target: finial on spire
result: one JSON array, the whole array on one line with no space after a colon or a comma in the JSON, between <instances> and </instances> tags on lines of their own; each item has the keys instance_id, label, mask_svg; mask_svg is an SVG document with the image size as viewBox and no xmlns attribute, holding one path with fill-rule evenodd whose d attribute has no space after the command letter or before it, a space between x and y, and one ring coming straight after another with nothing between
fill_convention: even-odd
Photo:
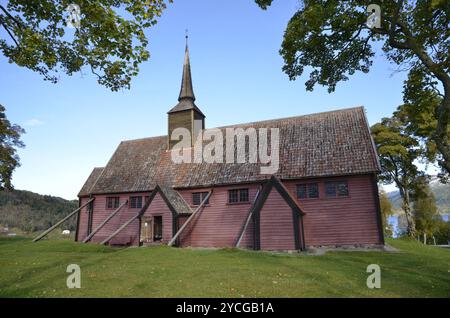
<instances>
[{"instance_id":1,"label":"finial on spire","mask_svg":"<svg viewBox=\"0 0 450 318\"><path fill-rule=\"evenodd\" d=\"M196 114L199 114L204 120L205 116L201 111L195 104L195 97L193 89L191 72L189 55L188 40L188 31L186 28L186 35L185 33L186 41L186 46L185 55L181 85L180 93L178 99L179 103L168 112L169 114L181 111L194 110ZM171 132L169 132L169 136L171 136Z\"/></svg>"},{"instance_id":2,"label":"finial on spire","mask_svg":"<svg viewBox=\"0 0 450 318\"><path fill-rule=\"evenodd\" d=\"M188 31L186 28L186 40L185 59L183 69L182 81L180 93L179 97L179 101L183 99L190 99L195 102L195 98L192 85L191 73L190 64L189 54L188 41Z\"/></svg>"}]
</instances>

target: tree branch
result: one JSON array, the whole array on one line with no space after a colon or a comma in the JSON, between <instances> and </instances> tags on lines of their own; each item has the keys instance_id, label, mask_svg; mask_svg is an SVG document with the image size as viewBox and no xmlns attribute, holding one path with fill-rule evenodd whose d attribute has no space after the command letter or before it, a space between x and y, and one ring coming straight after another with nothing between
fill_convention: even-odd
<instances>
[{"instance_id":1,"label":"tree branch","mask_svg":"<svg viewBox=\"0 0 450 318\"><path fill-rule=\"evenodd\" d=\"M398 3L392 18L389 34L389 43L392 47L400 49L410 49L430 71L438 79L442 82L444 89L444 94L442 102L436 109L435 112L438 120L436 130L432 138L435 142L444 159L441 164L450 173L450 148L447 129L450 117L450 76L440 64L434 62L428 53L422 46L418 44L414 36L405 23L399 20L399 13L404 1L400 0ZM399 42L394 39L396 26L399 26L406 38L406 42Z\"/></svg>"},{"instance_id":2,"label":"tree branch","mask_svg":"<svg viewBox=\"0 0 450 318\"><path fill-rule=\"evenodd\" d=\"M7 16L9 18L15 22L20 29L22 26L20 22L15 18L1 5L0 4L0 8Z\"/></svg>"},{"instance_id":3,"label":"tree branch","mask_svg":"<svg viewBox=\"0 0 450 318\"><path fill-rule=\"evenodd\" d=\"M403 0L399 0L396 7L392 17L391 22L390 28L388 33L389 37L388 40L390 45L395 48L402 49L411 49L410 45L406 42L400 42L395 40L396 31L396 27L399 22L399 17L400 11L403 6Z\"/></svg>"},{"instance_id":4,"label":"tree branch","mask_svg":"<svg viewBox=\"0 0 450 318\"><path fill-rule=\"evenodd\" d=\"M1 20L0 19L0 23L6 31L11 38L15 43L17 47L21 47L20 46L18 42L15 38L13 34L11 32L6 24Z\"/></svg>"}]
</instances>

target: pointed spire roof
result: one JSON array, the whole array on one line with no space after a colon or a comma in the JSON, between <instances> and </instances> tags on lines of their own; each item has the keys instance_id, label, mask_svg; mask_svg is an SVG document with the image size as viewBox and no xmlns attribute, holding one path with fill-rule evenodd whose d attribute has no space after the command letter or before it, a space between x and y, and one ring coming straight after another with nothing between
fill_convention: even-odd
<instances>
[{"instance_id":1,"label":"pointed spire roof","mask_svg":"<svg viewBox=\"0 0 450 318\"><path fill-rule=\"evenodd\" d=\"M188 37L186 34L186 39L185 56L183 70L182 80L180 92L178 100L179 102L176 106L171 109L168 113L172 113L186 110L193 109L205 117L198 107L194 104L195 98L193 90L191 71L190 64L189 52L188 41Z\"/></svg>"},{"instance_id":2,"label":"pointed spire roof","mask_svg":"<svg viewBox=\"0 0 450 318\"><path fill-rule=\"evenodd\" d=\"M189 53L189 49L187 41L188 37L186 35L185 61L184 59L184 62L182 80L180 92L178 100L180 101L185 98L191 99L195 102L195 96L193 91L192 80L190 65Z\"/></svg>"}]
</instances>

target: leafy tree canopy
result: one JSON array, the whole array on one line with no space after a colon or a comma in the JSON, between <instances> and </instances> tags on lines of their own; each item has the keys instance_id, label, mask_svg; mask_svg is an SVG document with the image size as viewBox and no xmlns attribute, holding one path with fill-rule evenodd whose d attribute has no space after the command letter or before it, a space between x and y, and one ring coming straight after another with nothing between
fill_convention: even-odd
<instances>
[{"instance_id":1,"label":"leafy tree canopy","mask_svg":"<svg viewBox=\"0 0 450 318\"><path fill-rule=\"evenodd\" d=\"M0 224L5 226L16 227L24 231L29 232L44 230L49 228L78 207L78 200L69 201L61 198L46 195L42 195L28 191L18 190L0 191ZM77 217L72 217L60 226L64 229L76 230Z\"/></svg>"},{"instance_id":2,"label":"leafy tree canopy","mask_svg":"<svg viewBox=\"0 0 450 318\"><path fill-rule=\"evenodd\" d=\"M292 79L302 75L307 67L311 70L306 85L307 90L312 90L318 84L328 87L329 92L333 92L339 82L348 80L357 71L367 73L370 69L375 54L374 43L379 42L388 60L398 65L402 69L409 71L409 78L405 88L405 103L409 105L411 122L418 118L419 122L412 122L412 126L419 129L418 134L426 133L426 137L432 140L440 154L440 163L445 172L450 172L450 148L448 128L450 120L450 32L448 27L450 19L450 1L446 0L403 1L359 0L304 0L301 7L290 20L286 29L280 52L284 60L283 71ZM366 10L370 4L378 4L381 10L380 27L369 28L366 24L369 14ZM273 0L254 0L263 9L267 9ZM430 115L434 117L429 127L422 127L421 121ZM425 102L430 99L434 99L431 105L425 106ZM423 90L415 90L416 86L421 86ZM423 128L430 131L419 131Z\"/></svg>"},{"instance_id":3,"label":"leafy tree canopy","mask_svg":"<svg viewBox=\"0 0 450 318\"><path fill-rule=\"evenodd\" d=\"M16 149L24 146L23 142L20 139L21 134L26 132L19 126L10 123L6 117L5 108L0 104L0 189L7 188L8 189L12 188L11 181L12 172L20 165Z\"/></svg>"},{"instance_id":4,"label":"leafy tree canopy","mask_svg":"<svg viewBox=\"0 0 450 318\"><path fill-rule=\"evenodd\" d=\"M58 82L58 72L62 71L69 75L81 71L83 66L87 66L98 78L98 82L114 91L124 88L129 88L132 77L138 74L140 63L150 58L147 50L148 40L144 33L144 29L153 26L170 0L79 0L75 2L80 8L80 16L79 24L73 23L76 27L73 32L68 26L70 15L66 9L74 1L62 0L8 0L6 5L0 5L0 25L5 31L0 34L5 36L0 39L0 51L8 58L10 62L30 69L41 74L47 81Z\"/></svg>"},{"instance_id":5,"label":"leafy tree canopy","mask_svg":"<svg viewBox=\"0 0 450 318\"><path fill-rule=\"evenodd\" d=\"M416 181L413 187L412 195L413 201L413 211L416 227L417 233L420 235L426 234L429 237L433 236L438 229L438 224L441 219L437 209L435 197L430 188L429 183L426 177L420 176Z\"/></svg>"},{"instance_id":6,"label":"leafy tree canopy","mask_svg":"<svg viewBox=\"0 0 450 318\"><path fill-rule=\"evenodd\" d=\"M415 67L409 73L408 78L404 85L404 104L398 107L394 115L402 120L406 125L406 129L408 133L416 138L425 146L425 158L430 162L437 160L438 164L443 168L440 175L443 182L447 182L448 174L445 169L445 160L439 152L433 138L433 134L436 130L437 124L437 120L435 115L435 111L442 102L443 97L437 88L438 83L433 77L429 75L423 67ZM450 124L447 127L447 135L450 135Z\"/></svg>"},{"instance_id":7,"label":"leafy tree canopy","mask_svg":"<svg viewBox=\"0 0 450 318\"><path fill-rule=\"evenodd\" d=\"M410 199L410 195L416 178L422 174L414 163L421 155L423 151L418 141L410 136L406 133L404 123L396 117L390 118L383 118L381 122L374 125L370 128L378 151L382 171L379 177L380 181L386 184L395 183L399 191L403 201L403 207L408 225L407 233L411 236L416 235L414 220L411 212Z\"/></svg>"}]
</instances>

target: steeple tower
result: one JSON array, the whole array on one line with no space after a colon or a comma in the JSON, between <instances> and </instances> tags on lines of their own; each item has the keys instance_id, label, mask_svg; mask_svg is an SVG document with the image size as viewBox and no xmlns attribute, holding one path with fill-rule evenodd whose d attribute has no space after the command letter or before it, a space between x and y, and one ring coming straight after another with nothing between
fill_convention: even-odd
<instances>
[{"instance_id":1,"label":"steeple tower","mask_svg":"<svg viewBox=\"0 0 450 318\"><path fill-rule=\"evenodd\" d=\"M180 93L178 99L179 103L168 112L168 127L169 149L171 149L173 145L177 143L177 141L171 141L170 138L174 129L179 128L185 128L189 130L192 138L191 145L193 146L199 132L205 128L204 120L205 116L195 104L195 97L193 89L188 44L188 35L186 35L186 41L185 54L182 78Z\"/></svg>"},{"instance_id":2,"label":"steeple tower","mask_svg":"<svg viewBox=\"0 0 450 318\"><path fill-rule=\"evenodd\" d=\"M181 88L179 96L178 101L181 101L183 99L190 99L195 102L195 96L193 90L192 83L192 79L190 65L189 53L188 40L188 36L186 35L185 59L184 62L182 79Z\"/></svg>"}]
</instances>

